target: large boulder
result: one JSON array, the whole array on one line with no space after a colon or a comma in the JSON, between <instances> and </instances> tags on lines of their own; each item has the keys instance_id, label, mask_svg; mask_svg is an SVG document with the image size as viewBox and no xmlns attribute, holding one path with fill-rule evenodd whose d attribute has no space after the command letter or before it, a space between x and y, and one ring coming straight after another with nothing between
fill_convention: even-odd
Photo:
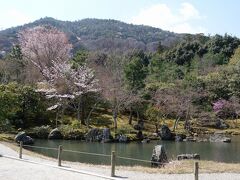
<instances>
[{"instance_id":1,"label":"large boulder","mask_svg":"<svg viewBox=\"0 0 240 180\"><path fill-rule=\"evenodd\" d=\"M162 140L174 140L174 134L172 134L170 129L169 129L167 125L162 125L160 129L160 133L159 134Z\"/></svg>"},{"instance_id":2,"label":"large boulder","mask_svg":"<svg viewBox=\"0 0 240 180\"><path fill-rule=\"evenodd\" d=\"M50 133L49 132L48 139L62 139L63 137L63 136L58 128L53 129Z\"/></svg>"},{"instance_id":3,"label":"large boulder","mask_svg":"<svg viewBox=\"0 0 240 180\"><path fill-rule=\"evenodd\" d=\"M177 160L182 160L195 159L200 160L200 155L198 154L182 154L177 156Z\"/></svg>"},{"instance_id":4,"label":"large boulder","mask_svg":"<svg viewBox=\"0 0 240 180\"><path fill-rule=\"evenodd\" d=\"M30 145L34 143L34 141L29 135L28 137L24 131L21 132L20 132L15 136L15 140L18 144L19 143L22 141L24 145Z\"/></svg>"},{"instance_id":5,"label":"large boulder","mask_svg":"<svg viewBox=\"0 0 240 180\"><path fill-rule=\"evenodd\" d=\"M112 139L111 133L109 128L104 128L102 131L102 138L101 142L106 143L107 142L111 142L113 138Z\"/></svg>"},{"instance_id":6,"label":"large boulder","mask_svg":"<svg viewBox=\"0 0 240 180\"><path fill-rule=\"evenodd\" d=\"M102 140L103 134L101 130L97 128L92 128L92 130L91 128L85 136L85 140L89 142L97 142L95 141L100 142Z\"/></svg>"},{"instance_id":7,"label":"large boulder","mask_svg":"<svg viewBox=\"0 0 240 180\"><path fill-rule=\"evenodd\" d=\"M166 165L164 164L168 163L168 160L165 149L163 145L158 145L154 147L151 159L151 165L154 166L161 166L159 167Z\"/></svg>"}]
</instances>

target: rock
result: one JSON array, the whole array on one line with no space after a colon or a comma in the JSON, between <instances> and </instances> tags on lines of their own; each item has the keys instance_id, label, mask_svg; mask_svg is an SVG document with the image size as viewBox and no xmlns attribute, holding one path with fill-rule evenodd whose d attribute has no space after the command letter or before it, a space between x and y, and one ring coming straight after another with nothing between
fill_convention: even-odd
<instances>
[{"instance_id":1,"label":"rock","mask_svg":"<svg viewBox=\"0 0 240 180\"><path fill-rule=\"evenodd\" d=\"M184 141L183 140L184 138L185 140L186 136L187 135L181 134L177 134L175 137L175 141L178 142Z\"/></svg>"},{"instance_id":2,"label":"rock","mask_svg":"<svg viewBox=\"0 0 240 180\"><path fill-rule=\"evenodd\" d=\"M158 145L154 147L151 159L151 165L154 166L161 166L159 167L166 165L164 164L168 163L168 161L166 153L164 146L160 145Z\"/></svg>"},{"instance_id":3,"label":"rock","mask_svg":"<svg viewBox=\"0 0 240 180\"><path fill-rule=\"evenodd\" d=\"M22 141L24 145L30 145L34 143L34 141L29 135L28 137L24 131L21 132L19 132L15 137L15 141L19 143L21 141Z\"/></svg>"},{"instance_id":4,"label":"rock","mask_svg":"<svg viewBox=\"0 0 240 180\"><path fill-rule=\"evenodd\" d=\"M153 138L154 137L158 137L158 134L156 133L152 133Z\"/></svg>"},{"instance_id":5,"label":"rock","mask_svg":"<svg viewBox=\"0 0 240 180\"><path fill-rule=\"evenodd\" d=\"M217 119L216 126L216 128L221 129L225 129L229 128L229 124L228 126L224 121L225 120L219 119Z\"/></svg>"},{"instance_id":6,"label":"rock","mask_svg":"<svg viewBox=\"0 0 240 180\"><path fill-rule=\"evenodd\" d=\"M198 140L196 138L189 136L184 139L182 140L185 142L196 142Z\"/></svg>"},{"instance_id":7,"label":"rock","mask_svg":"<svg viewBox=\"0 0 240 180\"><path fill-rule=\"evenodd\" d=\"M108 128L104 128L102 131L102 137L101 142L106 143L107 142L111 142L112 141L112 137L110 131L110 129Z\"/></svg>"},{"instance_id":8,"label":"rock","mask_svg":"<svg viewBox=\"0 0 240 180\"><path fill-rule=\"evenodd\" d=\"M177 156L177 160L181 160L190 159L195 159L200 160L200 155L198 154L182 154Z\"/></svg>"},{"instance_id":9,"label":"rock","mask_svg":"<svg viewBox=\"0 0 240 180\"><path fill-rule=\"evenodd\" d=\"M136 135L137 139L142 140L144 139L144 135L143 135L142 131L138 131Z\"/></svg>"},{"instance_id":10,"label":"rock","mask_svg":"<svg viewBox=\"0 0 240 180\"><path fill-rule=\"evenodd\" d=\"M231 138L226 137L222 134L214 133L216 134L211 135L209 139L210 142L221 142L230 143L231 142Z\"/></svg>"},{"instance_id":11,"label":"rock","mask_svg":"<svg viewBox=\"0 0 240 180\"><path fill-rule=\"evenodd\" d=\"M138 131L144 130L144 121L143 120L139 120L138 122L139 123L133 126L133 128L136 130L140 130Z\"/></svg>"},{"instance_id":12,"label":"rock","mask_svg":"<svg viewBox=\"0 0 240 180\"><path fill-rule=\"evenodd\" d=\"M174 135L173 135L168 127L169 126L163 125L162 124L160 131L160 136L162 140L174 140Z\"/></svg>"},{"instance_id":13,"label":"rock","mask_svg":"<svg viewBox=\"0 0 240 180\"><path fill-rule=\"evenodd\" d=\"M118 134L116 137L116 141L120 142L121 143L125 143L129 142L129 139L126 135L122 134Z\"/></svg>"},{"instance_id":14,"label":"rock","mask_svg":"<svg viewBox=\"0 0 240 180\"><path fill-rule=\"evenodd\" d=\"M194 137L198 137L198 134L196 133L193 134Z\"/></svg>"},{"instance_id":15,"label":"rock","mask_svg":"<svg viewBox=\"0 0 240 180\"><path fill-rule=\"evenodd\" d=\"M225 137L223 140L223 142L228 143L230 143L231 142L231 138L229 138Z\"/></svg>"},{"instance_id":16,"label":"rock","mask_svg":"<svg viewBox=\"0 0 240 180\"><path fill-rule=\"evenodd\" d=\"M98 141L99 143L102 139L103 135L102 136L102 131L100 129L96 128L92 128L92 130L91 128L85 136L85 140L87 141L94 142Z\"/></svg>"},{"instance_id":17,"label":"rock","mask_svg":"<svg viewBox=\"0 0 240 180\"><path fill-rule=\"evenodd\" d=\"M63 136L58 128L53 129L50 133L49 132L48 139L62 139L63 137Z\"/></svg>"},{"instance_id":18,"label":"rock","mask_svg":"<svg viewBox=\"0 0 240 180\"><path fill-rule=\"evenodd\" d=\"M149 143L150 141L150 139L148 138L146 138L142 140L141 143Z\"/></svg>"}]
</instances>

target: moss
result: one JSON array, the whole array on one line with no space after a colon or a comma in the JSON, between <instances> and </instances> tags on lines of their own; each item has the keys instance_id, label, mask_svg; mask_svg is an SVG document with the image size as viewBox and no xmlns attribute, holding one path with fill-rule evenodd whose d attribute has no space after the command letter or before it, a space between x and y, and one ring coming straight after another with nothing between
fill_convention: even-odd
<instances>
[{"instance_id":1,"label":"moss","mask_svg":"<svg viewBox=\"0 0 240 180\"><path fill-rule=\"evenodd\" d=\"M9 142L14 141L14 136L16 135L10 134L6 134L2 133L1 135L0 133L0 141L4 141Z\"/></svg>"}]
</instances>

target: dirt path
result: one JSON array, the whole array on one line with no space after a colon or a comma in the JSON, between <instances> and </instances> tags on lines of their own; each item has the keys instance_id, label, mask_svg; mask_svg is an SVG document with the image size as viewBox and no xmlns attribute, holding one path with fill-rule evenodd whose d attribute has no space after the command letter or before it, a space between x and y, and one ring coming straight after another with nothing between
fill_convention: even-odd
<instances>
[{"instance_id":1,"label":"dirt path","mask_svg":"<svg viewBox=\"0 0 240 180\"><path fill-rule=\"evenodd\" d=\"M85 172L93 173L105 176L109 176L110 172L110 167L104 166L99 166L89 165L77 163L64 162L64 166L67 170L58 169L56 165L56 161L45 159L39 157L35 157L24 155L23 159L27 161L33 161L38 163L32 163L10 158L0 157L0 180L5 180L3 179L12 180L33 180L56 180L54 179L63 180L79 180L77 179L86 180L91 180L106 179L100 177L84 174L86 173L73 172L69 171L69 170L76 169L80 171ZM122 179L145 180L157 180L161 179L168 180L194 180L193 174L168 174L150 173L138 172L134 171L118 170L115 175L120 175L115 179ZM234 173L213 173L209 174L200 174L199 180L240 180L240 174ZM0 154L14 157L18 158L18 153L6 146L0 143ZM49 165L43 165L47 163Z\"/></svg>"}]
</instances>

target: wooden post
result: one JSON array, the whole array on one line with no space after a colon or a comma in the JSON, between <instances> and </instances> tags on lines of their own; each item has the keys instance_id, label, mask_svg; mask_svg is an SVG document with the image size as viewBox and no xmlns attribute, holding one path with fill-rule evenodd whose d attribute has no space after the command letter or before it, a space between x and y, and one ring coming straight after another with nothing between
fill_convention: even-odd
<instances>
[{"instance_id":1,"label":"wooden post","mask_svg":"<svg viewBox=\"0 0 240 180\"><path fill-rule=\"evenodd\" d=\"M194 180L198 180L199 169L199 165L198 162L194 162Z\"/></svg>"},{"instance_id":2,"label":"wooden post","mask_svg":"<svg viewBox=\"0 0 240 180\"><path fill-rule=\"evenodd\" d=\"M19 154L19 158L22 159L22 151L23 143L24 142L20 141L20 145Z\"/></svg>"},{"instance_id":3,"label":"wooden post","mask_svg":"<svg viewBox=\"0 0 240 180\"><path fill-rule=\"evenodd\" d=\"M58 166L61 166L61 159L62 149L62 145L59 145L58 152Z\"/></svg>"},{"instance_id":4,"label":"wooden post","mask_svg":"<svg viewBox=\"0 0 240 180\"><path fill-rule=\"evenodd\" d=\"M115 175L115 170L116 158L115 151L112 151L111 158L111 177L114 177Z\"/></svg>"}]
</instances>

